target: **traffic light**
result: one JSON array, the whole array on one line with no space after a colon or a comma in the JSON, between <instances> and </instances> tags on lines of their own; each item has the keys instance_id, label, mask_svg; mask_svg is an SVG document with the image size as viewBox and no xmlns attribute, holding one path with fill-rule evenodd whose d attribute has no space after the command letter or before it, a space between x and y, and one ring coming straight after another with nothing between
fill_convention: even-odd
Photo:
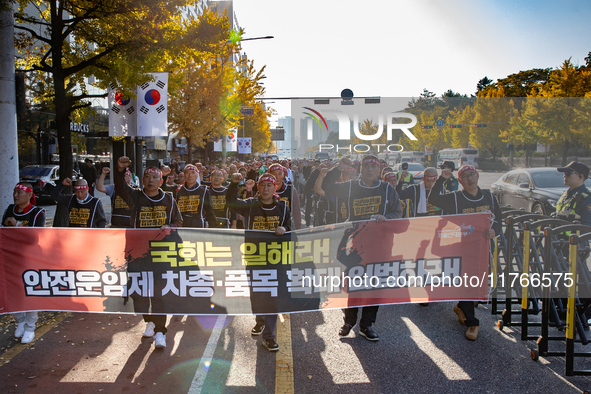
<instances>
[{"instance_id":1,"label":"traffic light","mask_svg":"<svg viewBox=\"0 0 591 394\"><path fill-rule=\"evenodd\" d=\"M487 124L475 124L474 127L477 128L487 127Z\"/></svg>"},{"instance_id":2,"label":"traffic light","mask_svg":"<svg viewBox=\"0 0 591 394\"><path fill-rule=\"evenodd\" d=\"M422 125L421 128L424 129L431 129L434 127L431 125Z\"/></svg>"},{"instance_id":3,"label":"traffic light","mask_svg":"<svg viewBox=\"0 0 591 394\"><path fill-rule=\"evenodd\" d=\"M463 126L461 125L458 124L454 125L449 125L450 128L460 128Z\"/></svg>"}]
</instances>

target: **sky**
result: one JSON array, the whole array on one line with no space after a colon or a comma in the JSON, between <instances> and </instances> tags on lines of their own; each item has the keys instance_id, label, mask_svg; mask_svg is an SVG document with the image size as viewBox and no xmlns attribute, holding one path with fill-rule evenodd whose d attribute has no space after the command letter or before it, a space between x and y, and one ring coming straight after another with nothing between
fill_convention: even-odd
<instances>
[{"instance_id":1,"label":"sky","mask_svg":"<svg viewBox=\"0 0 591 394\"><path fill-rule=\"evenodd\" d=\"M240 26L245 30L244 39L273 35L273 39L246 41L242 43L242 49L258 68L266 66L264 84L267 98L308 97L338 97L343 89L350 88L356 97L372 96L391 97L418 97L425 87L439 96L449 89L467 95L474 94L479 80L485 77L495 80L520 71L535 68L559 68L568 57L575 64L583 65L591 47L591 1L506 0L376 0L372 1L332 0L234 0L234 11ZM267 100L278 112L278 116L287 116L291 113L288 100ZM277 124L274 116L272 127Z\"/></svg>"}]
</instances>

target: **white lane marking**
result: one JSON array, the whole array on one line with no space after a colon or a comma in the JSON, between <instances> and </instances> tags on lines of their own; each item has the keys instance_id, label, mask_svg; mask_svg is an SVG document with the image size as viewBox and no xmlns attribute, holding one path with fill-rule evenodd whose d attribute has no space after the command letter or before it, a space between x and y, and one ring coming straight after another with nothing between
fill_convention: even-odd
<instances>
[{"instance_id":1,"label":"white lane marking","mask_svg":"<svg viewBox=\"0 0 591 394\"><path fill-rule=\"evenodd\" d=\"M214 353L222 331L225 325L226 317L225 315L219 315L214 326L207 344L200 361L188 392L188 394L197 394L201 393L205 379L209 370Z\"/></svg>"}]
</instances>

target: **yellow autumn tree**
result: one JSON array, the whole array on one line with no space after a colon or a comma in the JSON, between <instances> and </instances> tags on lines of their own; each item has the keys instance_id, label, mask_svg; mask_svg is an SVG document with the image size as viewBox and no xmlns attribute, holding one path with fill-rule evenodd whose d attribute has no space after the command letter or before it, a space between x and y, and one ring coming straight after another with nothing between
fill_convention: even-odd
<instances>
[{"instance_id":1,"label":"yellow autumn tree","mask_svg":"<svg viewBox=\"0 0 591 394\"><path fill-rule=\"evenodd\" d=\"M478 124L487 124L486 127L482 127L470 126L470 144L480 150L484 150L489 152L493 158L497 157L505 145L500 137L500 134L510 128L511 107L510 100L506 99L502 91L496 90L487 93L486 97L478 97L474 109L473 123Z\"/></svg>"}]
</instances>

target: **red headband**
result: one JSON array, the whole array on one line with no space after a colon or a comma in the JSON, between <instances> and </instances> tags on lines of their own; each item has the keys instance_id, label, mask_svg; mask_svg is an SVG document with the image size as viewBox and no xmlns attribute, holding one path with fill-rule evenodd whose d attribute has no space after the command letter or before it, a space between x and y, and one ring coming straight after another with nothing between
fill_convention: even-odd
<instances>
[{"instance_id":1,"label":"red headband","mask_svg":"<svg viewBox=\"0 0 591 394\"><path fill-rule=\"evenodd\" d=\"M384 175L384 181L386 181L386 182L392 179L397 179L397 174L393 172L389 172Z\"/></svg>"},{"instance_id":2,"label":"red headband","mask_svg":"<svg viewBox=\"0 0 591 394\"><path fill-rule=\"evenodd\" d=\"M29 187L20 183L15 186L15 189L18 189L27 192L33 193L33 190Z\"/></svg>"},{"instance_id":3,"label":"red headband","mask_svg":"<svg viewBox=\"0 0 591 394\"><path fill-rule=\"evenodd\" d=\"M185 172L189 170L193 170L198 172L198 168L195 165L189 164L185 166L184 171Z\"/></svg>"},{"instance_id":4,"label":"red headband","mask_svg":"<svg viewBox=\"0 0 591 394\"><path fill-rule=\"evenodd\" d=\"M88 189L88 185L86 184L84 185L74 185L74 190L83 190Z\"/></svg>"},{"instance_id":5,"label":"red headband","mask_svg":"<svg viewBox=\"0 0 591 394\"><path fill-rule=\"evenodd\" d=\"M471 170L476 172L476 170L473 166L467 165L460 168L460 170L458 172L458 177L461 178L462 174L467 171L469 171Z\"/></svg>"},{"instance_id":6,"label":"red headband","mask_svg":"<svg viewBox=\"0 0 591 394\"><path fill-rule=\"evenodd\" d=\"M29 187L25 185L19 183L15 186L15 190L23 190L23 191L32 193L32 195L30 199L30 201L32 205L36 205L36 197L32 189Z\"/></svg>"},{"instance_id":7,"label":"red headband","mask_svg":"<svg viewBox=\"0 0 591 394\"><path fill-rule=\"evenodd\" d=\"M370 157L366 158L365 157L362 161L362 165L365 164L375 164L379 166L379 161L377 159Z\"/></svg>"},{"instance_id":8,"label":"red headband","mask_svg":"<svg viewBox=\"0 0 591 394\"><path fill-rule=\"evenodd\" d=\"M268 170L269 173L273 171L280 170L287 174L287 168L286 168L280 164L274 164L270 166Z\"/></svg>"},{"instance_id":9,"label":"red headband","mask_svg":"<svg viewBox=\"0 0 591 394\"><path fill-rule=\"evenodd\" d=\"M270 174L264 174L259 178L258 183L259 184L262 182L270 182L274 184L276 187L276 178Z\"/></svg>"},{"instance_id":10,"label":"red headband","mask_svg":"<svg viewBox=\"0 0 591 394\"><path fill-rule=\"evenodd\" d=\"M439 175L427 176L423 175L423 180L432 181L437 180L438 176Z\"/></svg>"},{"instance_id":11,"label":"red headband","mask_svg":"<svg viewBox=\"0 0 591 394\"><path fill-rule=\"evenodd\" d=\"M155 174L160 176L161 177L162 177L162 173L159 169L153 168L146 168L144 172L144 177L147 174Z\"/></svg>"},{"instance_id":12,"label":"red headband","mask_svg":"<svg viewBox=\"0 0 591 394\"><path fill-rule=\"evenodd\" d=\"M214 175L215 177L217 173L218 174L223 177L224 177L224 172L221 170L214 170L211 174L212 178Z\"/></svg>"}]
</instances>

